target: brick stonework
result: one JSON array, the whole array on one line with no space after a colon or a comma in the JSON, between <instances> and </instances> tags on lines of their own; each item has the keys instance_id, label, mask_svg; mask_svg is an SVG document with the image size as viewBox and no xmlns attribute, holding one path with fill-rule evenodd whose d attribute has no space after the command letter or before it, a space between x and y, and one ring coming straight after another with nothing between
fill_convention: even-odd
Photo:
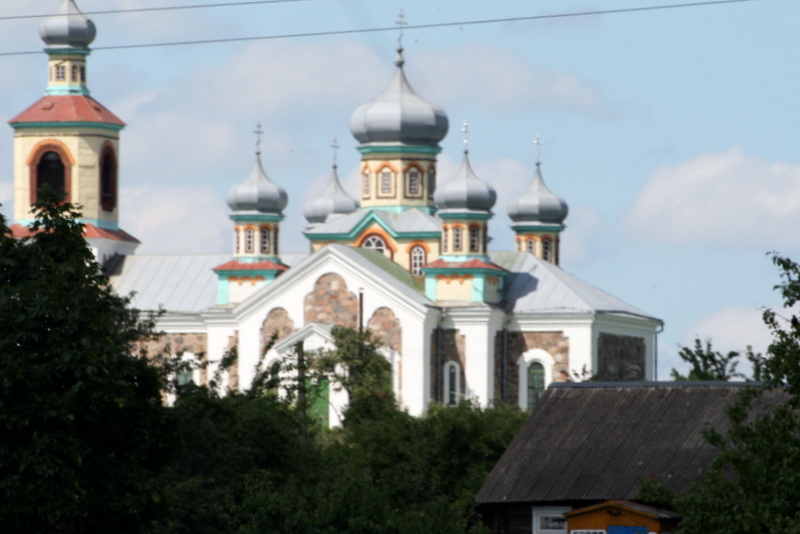
<instances>
[{"instance_id":1,"label":"brick stonework","mask_svg":"<svg viewBox=\"0 0 800 534\"><path fill-rule=\"evenodd\" d=\"M441 369L437 369L437 343L438 335L437 330L433 331L431 337L431 389L430 394L432 398L441 403L442 399L436 399L437 383L440 389L440 395L444 394L444 385L442 381L442 372L444 367L448 362L453 361L458 362L460 369L460 390L464 395L466 392L466 382L465 378L466 362L465 358L466 350L466 338L457 329L441 329L442 348L441 359Z\"/></svg>"},{"instance_id":2,"label":"brick stonework","mask_svg":"<svg viewBox=\"0 0 800 534\"><path fill-rule=\"evenodd\" d=\"M401 405L403 396L402 338L402 331L400 322L392 310L388 308L382 307L377 309L367 323L367 328L374 333L376 339L380 341L385 345L393 350L400 356L399 365L392 372L398 372L397 382L399 385L399 389L396 393L397 400Z\"/></svg>"},{"instance_id":3,"label":"brick stonework","mask_svg":"<svg viewBox=\"0 0 800 534\"><path fill-rule=\"evenodd\" d=\"M146 350L148 355L152 357L157 354L162 354L176 355L182 353L190 353L200 357L201 361L204 360L207 350L207 335L203 333L173 333L162 335L143 343L139 343L137 351ZM200 379L201 385L206 385L208 380L207 369L200 369Z\"/></svg>"},{"instance_id":4,"label":"brick stonework","mask_svg":"<svg viewBox=\"0 0 800 534\"><path fill-rule=\"evenodd\" d=\"M330 273L322 276L317 280L313 292L307 295L304 302L304 315L305 325L313 322L322 323L332 323L345 327L356 328L358 319L358 299L356 295L349 292L345 280L336 274Z\"/></svg>"},{"instance_id":5,"label":"brick stonework","mask_svg":"<svg viewBox=\"0 0 800 534\"><path fill-rule=\"evenodd\" d=\"M519 370L517 362L521 355L529 350L540 349L550 354L555 362L552 369L553 382L566 382L569 378L569 339L560 332L508 332L508 345L506 361L506 378L505 399L502 394L503 358L503 331L498 331L495 340L495 387L494 394L496 398L512 404L517 402L519 391Z\"/></svg>"},{"instance_id":6,"label":"brick stonework","mask_svg":"<svg viewBox=\"0 0 800 534\"><path fill-rule=\"evenodd\" d=\"M229 380L228 387L234 391L238 390L239 384L239 368L240 362L238 358L233 366L229 370ZM233 336L229 336L228 341L228 349L229 351L235 348L238 348L238 332L237 330Z\"/></svg>"},{"instance_id":7,"label":"brick stonework","mask_svg":"<svg viewBox=\"0 0 800 534\"><path fill-rule=\"evenodd\" d=\"M277 341L281 340L295 332L295 326L287 311L282 308L274 308L270 310L262 324L260 336L261 342L261 350L263 351L272 334L277 331Z\"/></svg>"},{"instance_id":8,"label":"brick stonework","mask_svg":"<svg viewBox=\"0 0 800 534\"><path fill-rule=\"evenodd\" d=\"M373 315L367 323L367 328L370 329L381 342L392 349L399 354L402 354L402 332L400 323L392 310L388 308L382 307L375 311Z\"/></svg>"},{"instance_id":9,"label":"brick stonework","mask_svg":"<svg viewBox=\"0 0 800 534\"><path fill-rule=\"evenodd\" d=\"M598 341L598 366L597 373L601 381L636 381L645 379L645 342L643 338L600 333Z\"/></svg>"}]
</instances>

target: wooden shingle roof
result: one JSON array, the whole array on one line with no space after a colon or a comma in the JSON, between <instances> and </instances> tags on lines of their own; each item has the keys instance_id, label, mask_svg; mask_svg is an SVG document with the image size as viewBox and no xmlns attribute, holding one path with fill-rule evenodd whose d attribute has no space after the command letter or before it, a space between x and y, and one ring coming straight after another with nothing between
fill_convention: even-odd
<instances>
[{"instance_id":1,"label":"wooden shingle roof","mask_svg":"<svg viewBox=\"0 0 800 534\"><path fill-rule=\"evenodd\" d=\"M545 393L533 413L495 466L476 497L478 504L572 501L594 501L634 498L643 479L654 477L674 491L680 492L707 468L716 455L716 450L704 440L700 430L706 427L722 429L727 421L725 407L732 403L746 384L722 382L683 382L671 383L639 382L635 383L589 383L552 385ZM762 398L764 402L776 401L781 391L766 391Z\"/></svg>"}]
</instances>

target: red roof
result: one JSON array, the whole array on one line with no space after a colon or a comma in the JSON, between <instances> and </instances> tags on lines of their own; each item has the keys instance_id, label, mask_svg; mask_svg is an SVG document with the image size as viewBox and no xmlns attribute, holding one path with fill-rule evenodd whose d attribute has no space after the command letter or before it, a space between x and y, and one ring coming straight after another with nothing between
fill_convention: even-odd
<instances>
[{"instance_id":1,"label":"red roof","mask_svg":"<svg viewBox=\"0 0 800 534\"><path fill-rule=\"evenodd\" d=\"M244 263L236 260L232 260L214 268L213 271L239 271L262 270L274 270L283 271L288 270L288 266L273 262L268 260L264 260L253 263Z\"/></svg>"},{"instance_id":2,"label":"red roof","mask_svg":"<svg viewBox=\"0 0 800 534\"><path fill-rule=\"evenodd\" d=\"M11 120L9 124L13 125L17 123L60 122L80 122L101 123L124 126L124 122L91 97L80 95L47 95Z\"/></svg>"},{"instance_id":3,"label":"red roof","mask_svg":"<svg viewBox=\"0 0 800 534\"><path fill-rule=\"evenodd\" d=\"M89 223L84 223L84 237L88 239L94 238L98 238L129 242L140 243L137 239L123 230L106 230ZM18 239L34 235L28 227L18 224L14 224L10 228L12 236Z\"/></svg>"},{"instance_id":4,"label":"red roof","mask_svg":"<svg viewBox=\"0 0 800 534\"><path fill-rule=\"evenodd\" d=\"M440 269L444 268L449 269L489 269L503 271L507 270L495 264L483 261L478 259L474 259L464 262L448 262L440 258L433 262L424 265L423 268L433 268Z\"/></svg>"}]
</instances>

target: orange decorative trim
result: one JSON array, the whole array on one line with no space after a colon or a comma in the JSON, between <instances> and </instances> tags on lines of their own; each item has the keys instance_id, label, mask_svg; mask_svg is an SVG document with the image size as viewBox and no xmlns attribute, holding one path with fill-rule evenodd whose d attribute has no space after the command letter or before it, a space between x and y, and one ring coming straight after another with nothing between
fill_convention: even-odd
<instances>
[{"instance_id":1,"label":"orange decorative trim","mask_svg":"<svg viewBox=\"0 0 800 534\"><path fill-rule=\"evenodd\" d=\"M404 173L409 171L412 167L416 168L418 170L424 175L425 171L424 168L418 163L413 161L409 163L406 166L403 171Z\"/></svg>"},{"instance_id":2,"label":"orange decorative trim","mask_svg":"<svg viewBox=\"0 0 800 534\"><path fill-rule=\"evenodd\" d=\"M37 163L40 158L40 152L45 152L54 148L60 149L54 151L58 152L59 150L63 151L63 155L70 165L75 165L76 162L67 146L61 141L54 139L48 139L38 142L31 151L25 165L31 166L35 160Z\"/></svg>"},{"instance_id":3,"label":"orange decorative trim","mask_svg":"<svg viewBox=\"0 0 800 534\"><path fill-rule=\"evenodd\" d=\"M392 254L397 253L397 246L389 235L383 230L379 228L370 228L363 233L356 241L355 246L357 247L361 247L364 241L371 236L376 236L381 237Z\"/></svg>"},{"instance_id":4,"label":"orange decorative trim","mask_svg":"<svg viewBox=\"0 0 800 534\"><path fill-rule=\"evenodd\" d=\"M262 281L260 282L266 281L264 277L259 275L254 277L248 276L236 277L238 276L230 276L228 279L229 282L236 282L240 286L245 282L249 282L253 287L257 282Z\"/></svg>"},{"instance_id":5,"label":"orange decorative trim","mask_svg":"<svg viewBox=\"0 0 800 534\"><path fill-rule=\"evenodd\" d=\"M485 279L487 279L488 283L495 285L499 284L499 279L496 277L489 276Z\"/></svg>"},{"instance_id":6,"label":"orange decorative trim","mask_svg":"<svg viewBox=\"0 0 800 534\"><path fill-rule=\"evenodd\" d=\"M75 160L68 148L63 142L53 139L48 139L40 142L32 149L26 162L29 168L29 201L30 205L34 205L37 201L38 197L38 183L37 168L44 154L52 151L59 155L64 165L64 184L65 202L72 202L71 192L72 188L72 168L75 164Z\"/></svg>"},{"instance_id":7,"label":"orange decorative trim","mask_svg":"<svg viewBox=\"0 0 800 534\"><path fill-rule=\"evenodd\" d=\"M443 281L449 285L452 281L456 281L460 284L463 284L465 281L473 279L473 275L469 274L440 274L435 277L435 280L439 281Z\"/></svg>"},{"instance_id":8,"label":"orange decorative trim","mask_svg":"<svg viewBox=\"0 0 800 534\"><path fill-rule=\"evenodd\" d=\"M422 241L414 241L407 245L406 249L406 253L410 255L411 251L412 248L416 246L420 246L424 248L427 254L431 253L430 252L430 248L428 244Z\"/></svg>"},{"instance_id":9,"label":"orange decorative trim","mask_svg":"<svg viewBox=\"0 0 800 534\"><path fill-rule=\"evenodd\" d=\"M393 165L389 162L381 162L379 167L376 169L375 173L376 175L383 171L383 169L388 167L393 172L396 174L399 172L398 168Z\"/></svg>"}]
</instances>

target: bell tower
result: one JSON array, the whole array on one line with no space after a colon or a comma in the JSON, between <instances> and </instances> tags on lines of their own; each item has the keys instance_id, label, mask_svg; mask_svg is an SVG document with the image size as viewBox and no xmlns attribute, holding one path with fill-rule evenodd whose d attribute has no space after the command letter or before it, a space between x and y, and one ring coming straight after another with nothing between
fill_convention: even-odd
<instances>
[{"instance_id":1,"label":"bell tower","mask_svg":"<svg viewBox=\"0 0 800 534\"><path fill-rule=\"evenodd\" d=\"M23 236L32 222L31 208L36 202L40 188L46 185L64 194L67 201L80 206L85 227L85 236L100 262L115 254L131 254L139 244L137 240L119 228L119 132L126 126L119 118L91 97L88 87L87 59L90 54L90 46L96 35L96 28L93 22L80 12L74 0L63 0L55 15L43 21L39 30L48 58L48 83L44 97L8 122L14 129L14 217L17 223L13 229L15 235Z\"/></svg>"}]
</instances>

